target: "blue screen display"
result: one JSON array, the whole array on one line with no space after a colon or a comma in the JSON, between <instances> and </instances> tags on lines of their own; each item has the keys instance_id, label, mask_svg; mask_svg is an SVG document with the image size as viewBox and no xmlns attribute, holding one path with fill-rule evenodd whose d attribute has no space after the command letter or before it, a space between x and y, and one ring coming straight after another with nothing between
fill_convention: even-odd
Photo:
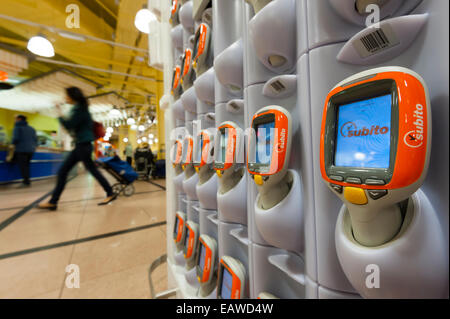
<instances>
[{"instance_id":1,"label":"blue screen display","mask_svg":"<svg viewBox=\"0 0 450 319\"><path fill-rule=\"evenodd\" d=\"M189 240L190 232L189 228L186 228L185 242L184 245L186 249L188 248L188 244Z\"/></svg>"},{"instance_id":2,"label":"blue screen display","mask_svg":"<svg viewBox=\"0 0 450 319\"><path fill-rule=\"evenodd\" d=\"M231 299L232 280L232 276L228 270L224 267L223 268L222 282L221 293L221 297L224 299Z\"/></svg>"},{"instance_id":3,"label":"blue screen display","mask_svg":"<svg viewBox=\"0 0 450 319\"><path fill-rule=\"evenodd\" d=\"M197 163L201 163L203 147L203 135L202 133L199 137L199 147L197 147L196 161Z\"/></svg>"},{"instance_id":4,"label":"blue screen display","mask_svg":"<svg viewBox=\"0 0 450 319\"><path fill-rule=\"evenodd\" d=\"M200 253L199 266L202 270L203 272L205 262L206 250L205 246L202 244L200 245L201 249L200 247Z\"/></svg>"},{"instance_id":5,"label":"blue screen display","mask_svg":"<svg viewBox=\"0 0 450 319\"><path fill-rule=\"evenodd\" d=\"M391 94L368 99L348 104L343 104L338 107L336 141L335 165L345 167L374 168L389 168L390 152L391 108Z\"/></svg>"},{"instance_id":6,"label":"blue screen display","mask_svg":"<svg viewBox=\"0 0 450 319\"><path fill-rule=\"evenodd\" d=\"M220 143L220 148L221 156L220 156L222 164L226 162L227 142L228 142L228 128L225 128L224 132L225 133L221 134Z\"/></svg>"},{"instance_id":7,"label":"blue screen display","mask_svg":"<svg viewBox=\"0 0 450 319\"><path fill-rule=\"evenodd\" d=\"M270 122L261 124L255 126L256 134L256 163L265 164L270 164L272 154L274 134L275 128L275 122Z\"/></svg>"},{"instance_id":8,"label":"blue screen display","mask_svg":"<svg viewBox=\"0 0 450 319\"><path fill-rule=\"evenodd\" d=\"M179 218L177 217L175 222L174 231L175 235L179 234L178 233Z\"/></svg>"}]
</instances>

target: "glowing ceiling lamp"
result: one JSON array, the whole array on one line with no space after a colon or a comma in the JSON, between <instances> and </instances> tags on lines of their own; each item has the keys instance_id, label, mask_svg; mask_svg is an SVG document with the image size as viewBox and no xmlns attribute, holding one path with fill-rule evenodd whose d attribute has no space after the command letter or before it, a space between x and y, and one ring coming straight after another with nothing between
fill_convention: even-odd
<instances>
[{"instance_id":1,"label":"glowing ceiling lamp","mask_svg":"<svg viewBox=\"0 0 450 319\"><path fill-rule=\"evenodd\" d=\"M141 142L141 139L138 139L137 142L139 144L141 144L142 140Z\"/></svg>"},{"instance_id":2,"label":"glowing ceiling lamp","mask_svg":"<svg viewBox=\"0 0 450 319\"><path fill-rule=\"evenodd\" d=\"M139 125L138 130L140 131L144 131L145 129L146 128L142 125Z\"/></svg>"},{"instance_id":3,"label":"glowing ceiling lamp","mask_svg":"<svg viewBox=\"0 0 450 319\"><path fill-rule=\"evenodd\" d=\"M111 127L108 127L106 130L107 133L113 133L114 131L115 130Z\"/></svg>"},{"instance_id":4,"label":"glowing ceiling lamp","mask_svg":"<svg viewBox=\"0 0 450 319\"><path fill-rule=\"evenodd\" d=\"M134 125L135 124L135 120L132 118L128 118L127 120L127 124L130 125Z\"/></svg>"},{"instance_id":5,"label":"glowing ceiling lamp","mask_svg":"<svg viewBox=\"0 0 450 319\"><path fill-rule=\"evenodd\" d=\"M136 130L137 129L137 125L136 124L132 124L134 125L131 125L131 130Z\"/></svg>"},{"instance_id":6,"label":"glowing ceiling lamp","mask_svg":"<svg viewBox=\"0 0 450 319\"><path fill-rule=\"evenodd\" d=\"M120 117L121 115L121 114L120 110L116 109L111 109L109 113L109 116L112 117Z\"/></svg>"},{"instance_id":7,"label":"glowing ceiling lamp","mask_svg":"<svg viewBox=\"0 0 450 319\"><path fill-rule=\"evenodd\" d=\"M142 9L137 12L135 19L135 22L134 22L137 29L142 32L148 34L150 33L150 22L158 20L154 13L147 9Z\"/></svg>"},{"instance_id":8,"label":"glowing ceiling lamp","mask_svg":"<svg viewBox=\"0 0 450 319\"><path fill-rule=\"evenodd\" d=\"M33 37L28 41L27 49L33 53L40 56L47 57L52 57L56 54L55 53L52 43L42 35L38 35Z\"/></svg>"},{"instance_id":9,"label":"glowing ceiling lamp","mask_svg":"<svg viewBox=\"0 0 450 319\"><path fill-rule=\"evenodd\" d=\"M128 142L128 138L124 137L126 138L123 138L123 142L126 143Z\"/></svg>"}]
</instances>

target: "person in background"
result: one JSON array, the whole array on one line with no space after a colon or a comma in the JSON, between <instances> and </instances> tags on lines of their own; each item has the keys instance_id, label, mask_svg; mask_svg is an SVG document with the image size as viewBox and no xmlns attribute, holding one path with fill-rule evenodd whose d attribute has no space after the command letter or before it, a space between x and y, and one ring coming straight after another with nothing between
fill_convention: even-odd
<instances>
[{"instance_id":1,"label":"person in background","mask_svg":"<svg viewBox=\"0 0 450 319\"><path fill-rule=\"evenodd\" d=\"M37 137L36 132L34 128L28 125L27 121L26 116L22 115L18 115L15 120L15 126L13 132L13 143L15 147L14 155L19 166L23 180L21 187L26 187L30 186L30 162L34 152L37 146Z\"/></svg>"},{"instance_id":2,"label":"person in background","mask_svg":"<svg viewBox=\"0 0 450 319\"><path fill-rule=\"evenodd\" d=\"M58 117L60 122L74 137L75 141L75 147L64 161L58 172L57 183L50 200L48 203L38 205L38 208L53 210L57 210L57 204L66 184L67 177L71 169L75 166L77 162L82 161L86 168L102 186L106 193L106 198L97 205L104 205L116 199L117 195L113 193L111 186L97 168L91 158L93 149L92 143L94 140L93 125L93 121L88 109L88 103L81 90L76 87L71 87L66 89L66 102L73 105L69 118ZM60 109L59 104L56 108Z\"/></svg>"},{"instance_id":3,"label":"person in background","mask_svg":"<svg viewBox=\"0 0 450 319\"><path fill-rule=\"evenodd\" d=\"M124 153L125 153L126 159L126 160L131 167L132 164L133 150L132 146L130 142L129 141L127 145L126 145Z\"/></svg>"}]
</instances>

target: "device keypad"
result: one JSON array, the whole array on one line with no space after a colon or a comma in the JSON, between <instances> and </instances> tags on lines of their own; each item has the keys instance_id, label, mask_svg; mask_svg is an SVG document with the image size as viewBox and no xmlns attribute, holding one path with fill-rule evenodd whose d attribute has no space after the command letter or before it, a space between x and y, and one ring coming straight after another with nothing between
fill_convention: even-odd
<instances>
[{"instance_id":1,"label":"device keypad","mask_svg":"<svg viewBox=\"0 0 450 319\"><path fill-rule=\"evenodd\" d=\"M388 191L386 190L380 189L376 189L378 190L367 190L367 191L369 195L372 199L376 200L386 195L387 195Z\"/></svg>"},{"instance_id":2,"label":"device keypad","mask_svg":"<svg viewBox=\"0 0 450 319\"><path fill-rule=\"evenodd\" d=\"M337 181L342 182L344 181L344 177L339 175L331 175L328 177L332 180L333 180Z\"/></svg>"},{"instance_id":3,"label":"device keypad","mask_svg":"<svg viewBox=\"0 0 450 319\"><path fill-rule=\"evenodd\" d=\"M340 185L330 183L331 188L338 193L341 194L343 190L343 187Z\"/></svg>"},{"instance_id":4,"label":"device keypad","mask_svg":"<svg viewBox=\"0 0 450 319\"><path fill-rule=\"evenodd\" d=\"M365 184L368 185L385 185L385 181L380 179L373 179L369 178L365 180Z\"/></svg>"},{"instance_id":5,"label":"device keypad","mask_svg":"<svg viewBox=\"0 0 450 319\"><path fill-rule=\"evenodd\" d=\"M347 177L345 181L348 183L357 184L362 184L362 180L360 178L356 177Z\"/></svg>"}]
</instances>

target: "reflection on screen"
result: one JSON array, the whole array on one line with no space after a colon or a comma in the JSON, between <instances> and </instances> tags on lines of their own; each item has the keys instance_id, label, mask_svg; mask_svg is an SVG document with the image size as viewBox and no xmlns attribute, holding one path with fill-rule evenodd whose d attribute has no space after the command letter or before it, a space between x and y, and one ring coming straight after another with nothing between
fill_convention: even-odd
<instances>
[{"instance_id":1,"label":"reflection on screen","mask_svg":"<svg viewBox=\"0 0 450 319\"><path fill-rule=\"evenodd\" d=\"M336 143L335 162L335 166L370 168L389 168L390 152L391 108L391 95L389 94L348 104L340 105L338 109L338 123Z\"/></svg>"},{"instance_id":2,"label":"reflection on screen","mask_svg":"<svg viewBox=\"0 0 450 319\"><path fill-rule=\"evenodd\" d=\"M201 161L203 146L203 134L201 134L199 138L199 146L197 147L196 160L197 163L200 163Z\"/></svg>"},{"instance_id":3,"label":"reflection on screen","mask_svg":"<svg viewBox=\"0 0 450 319\"><path fill-rule=\"evenodd\" d=\"M174 232L176 236L178 233L179 218L177 216L175 223Z\"/></svg>"},{"instance_id":4,"label":"reflection on screen","mask_svg":"<svg viewBox=\"0 0 450 319\"><path fill-rule=\"evenodd\" d=\"M199 246L201 247L200 250L200 255L199 264L200 270L201 268L203 272L205 262L206 250L205 246L202 244Z\"/></svg>"},{"instance_id":5,"label":"reflection on screen","mask_svg":"<svg viewBox=\"0 0 450 319\"><path fill-rule=\"evenodd\" d=\"M256 163L265 164L269 164L271 160L275 127L275 122L270 122L264 123L255 126L256 134Z\"/></svg>"},{"instance_id":6,"label":"reflection on screen","mask_svg":"<svg viewBox=\"0 0 450 319\"><path fill-rule=\"evenodd\" d=\"M189 240L190 232L189 228L186 228L186 234L184 246L185 246L187 252L188 244Z\"/></svg>"},{"instance_id":7,"label":"reflection on screen","mask_svg":"<svg viewBox=\"0 0 450 319\"><path fill-rule=\"evenodd\" d=\"M224 299L231 299L232 280L232 276L228 270L224 267L223 268L222 284L221 291L221 297Z\"/></svg>"},{"instance_id":8,"label":"reflection on screen","mask_svg":"<svg viewBox=\"0 0 450 319\"><path fill-rule=\"evenodd\" d=\"M221 162L224 163L226 162L226 155L228 136L228 130L227 128L221 131L220 146Z\"/></svg>"}]
</instances>

